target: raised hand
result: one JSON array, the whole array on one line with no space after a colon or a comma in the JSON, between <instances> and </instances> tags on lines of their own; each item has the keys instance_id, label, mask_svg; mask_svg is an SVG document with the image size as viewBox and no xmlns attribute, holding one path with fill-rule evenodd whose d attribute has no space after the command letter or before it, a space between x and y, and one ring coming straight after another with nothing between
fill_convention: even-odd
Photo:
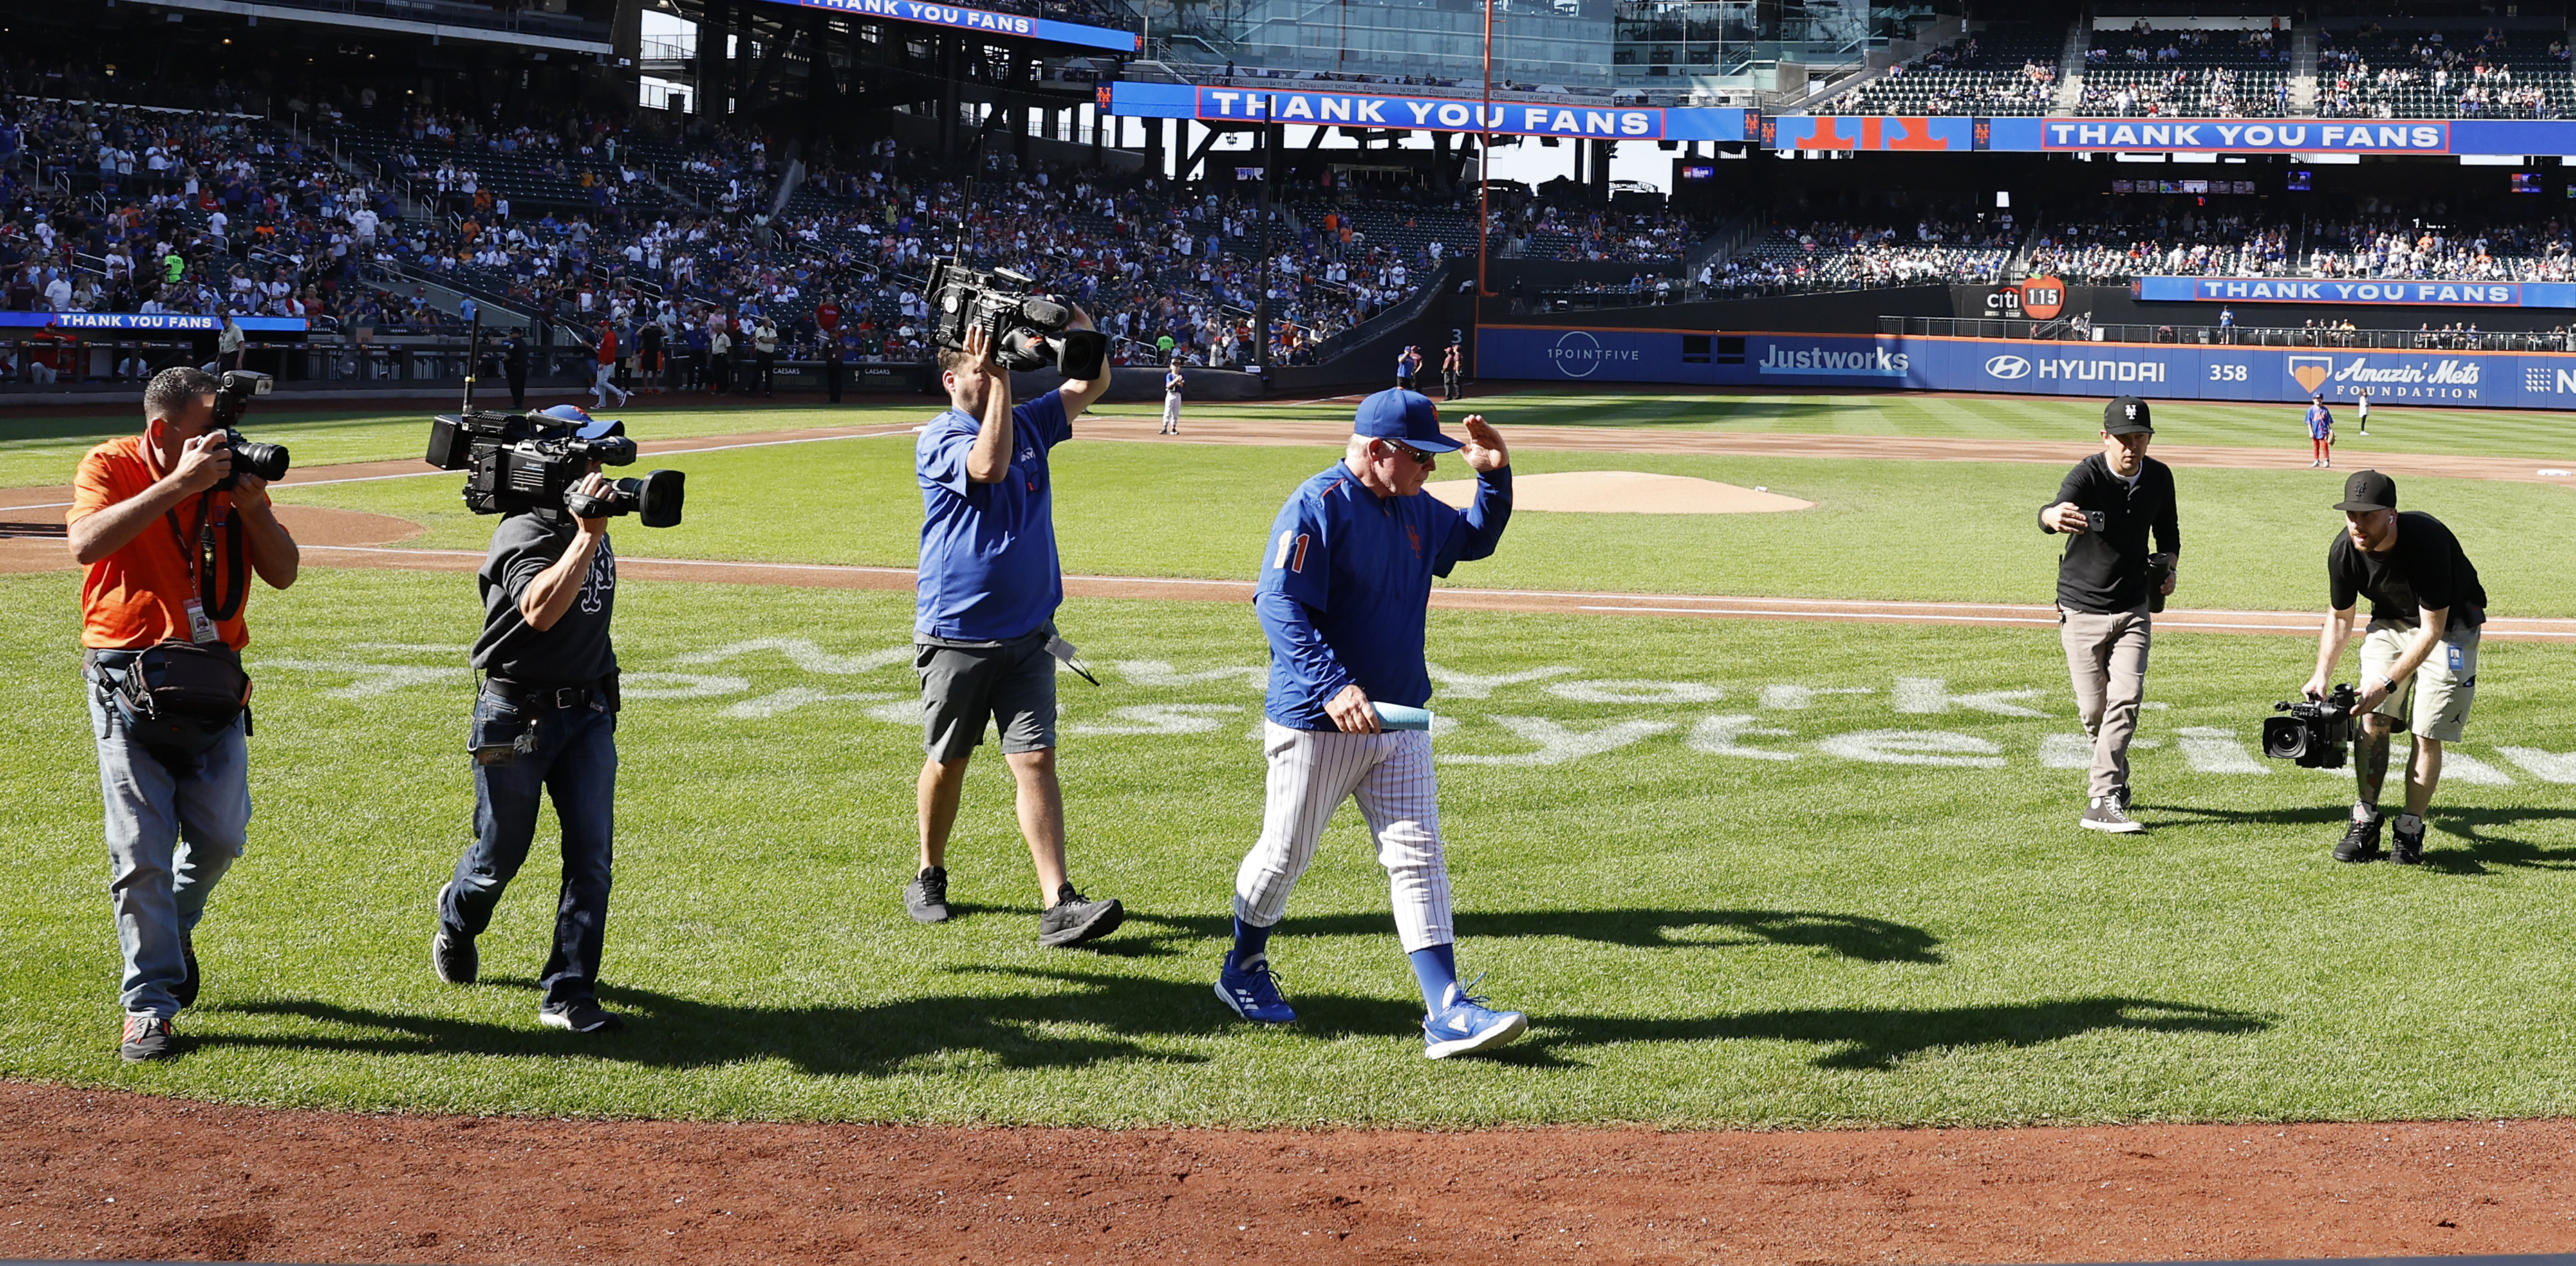
<instances>
[{"instance_id":1,"label":"raised hand","mask_svg":"<svg viewBox=\"0 0 2576 1266\"><path fill-rule=\"evenodd\" d=\"M1481 414L1470 414L1462 422L1468 438L1459 452L1469 467L1479 472L1490 472L1507 466L1510 462L1507 446L1496 430L1487 423Z\"/></svg>"}]
</instances>

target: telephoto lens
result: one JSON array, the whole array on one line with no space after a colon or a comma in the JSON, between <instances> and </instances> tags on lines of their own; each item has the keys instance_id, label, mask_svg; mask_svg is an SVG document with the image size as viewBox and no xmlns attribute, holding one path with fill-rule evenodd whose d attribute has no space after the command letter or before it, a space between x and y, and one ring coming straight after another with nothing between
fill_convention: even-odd
<instances>
[{"instance_id":1,"label":"telephoto lens","mask_svg":"<svg viewBox=\"0 0 2576 1266\"><path fill-rule=\"evenodd\" d=\"M236 430L227 428L224 433L232 454L232 473L216 486L219 490L232 487L240 475L249 474L264 481L273 482L283 478L290 468L289 450L283 445L248 440Z\"/></svg>"}]
</instances>

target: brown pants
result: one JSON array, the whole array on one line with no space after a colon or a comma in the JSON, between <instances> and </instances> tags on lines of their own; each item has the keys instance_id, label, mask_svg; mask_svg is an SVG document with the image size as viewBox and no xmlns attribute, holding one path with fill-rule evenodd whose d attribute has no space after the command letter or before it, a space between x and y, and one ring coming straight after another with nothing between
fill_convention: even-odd
<instances>
[{"instance_id":1,"label":"brown pants","mask_svg":"<svg viewBox=\"0 0 2576 1266\"><path fill-rule=\"evenodd\" d=\"M2151 618L2143 605L2130 611L2102 614L2061 610L2061 634L2081 721L2094 746L2088 795L2095 797L2108 796L2129 784L2128 750L2136 730L2151 642Z\"/></svg>"}]
</instances>

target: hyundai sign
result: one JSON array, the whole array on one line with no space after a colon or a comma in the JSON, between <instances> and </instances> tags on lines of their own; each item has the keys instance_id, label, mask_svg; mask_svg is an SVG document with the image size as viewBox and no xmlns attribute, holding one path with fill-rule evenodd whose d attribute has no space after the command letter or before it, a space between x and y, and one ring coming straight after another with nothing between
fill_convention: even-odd
<instances>
[{"instance_id":1,"label":"hyundai sign","mask_svg":"<svg viewBox=\"0 0 2576 1266\"><path fill-rule=\"evenodd\" d=\"M1974 339L1902 335L1728 334L1726 355L1684 354L1683 340L1715 337L1700 331L1488 325L1477 331L1478 372L1485 378L1746 387L1768 384L1802 391L1828 386L2058 395L2097 399L2132 394L2152 399L2303 403L2310 395L2434 406L2576 408L2576 354L2267 348L2206 344L2135 344Z\"/></svg>"}]
</instances>

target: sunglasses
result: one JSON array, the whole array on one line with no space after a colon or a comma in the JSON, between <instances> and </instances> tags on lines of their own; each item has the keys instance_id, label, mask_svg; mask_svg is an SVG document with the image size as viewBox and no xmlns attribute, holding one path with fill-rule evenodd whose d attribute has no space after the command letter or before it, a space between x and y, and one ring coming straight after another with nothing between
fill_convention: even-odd
<instances>
[{"instance_id":1,"label":"sunglasses","mask_svg":"<svg viewBox=\"0 0 2576 1266\"><path fill-rule=\"evenodd\" d=\"M1416 449L1393 440L1379 441L1399 454L1411 458L1416 464L1424 466L1432 465L1435 460L1434 454Z\"/></svg>"}]
</instances>

